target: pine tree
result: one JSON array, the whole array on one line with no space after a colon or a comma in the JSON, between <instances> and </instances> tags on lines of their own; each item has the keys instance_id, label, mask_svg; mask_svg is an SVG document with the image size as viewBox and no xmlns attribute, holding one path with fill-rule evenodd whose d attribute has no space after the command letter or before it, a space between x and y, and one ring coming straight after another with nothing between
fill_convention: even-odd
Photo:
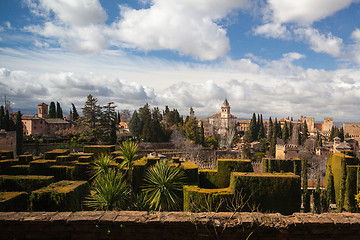
<instances>
[{"instance_id":1,"label":"pine tree","mask_svg":"<svg viewBox=\"0 0 360 240\"><path fill-rule=\"evenodd\" d=\"M142 139L144 139L144 141L149 142L153 140L153 130L152 119L150 109L148 104L146 103L144 107L140 110L139 108L140 116L140 118L143 124L142 133Z\"/></svg>"},{"instance_id":2,"label":"pine tree","mask_svg":"<svg viewBox=\"0 0 360 240\"><path fill-rule=\"evenodd\" d=\"M189 139L195 142L196 143L198 143L199 139L199 133L197 124L197 120L195 116L194 110L193 110L191 106L190 111L190 115L187 120L184 127L185 129L185 136Z\"/></svg>"},{"instance_id":3,"label":"pine tree","mask_svg":"<svg viewBox=\"0 0 360 240\"><path fill-rule=\"evenodd\" d=\"M85 103L85 105L83 109L82 107L83 112L83 116L80 123L83 129L81 135L85 138L89 140L93 139L94 140L98 140L101 135L101 128L100 121L102 114L101 108L102 107L97 104L98 101L96 97L95 99L91 94L89 94Z\"/></svg>"},{"instance_id":4,"label":"pine tree","mask_svg":"<svg viewBox=\"0 0 360 240\"><path fill-rule=\"evenodd\" d=\"M73 121L77 121L79 117L79 115L76 108L74 104L72 102L72 119Z\"/></svg>"},{"instance_id":5,"label":"pine tree","mask_svg":"<svg viewBox=\"0 0 360 240\"><path fill-rule=\"evenodd\" d=\"M57 102L56 111L56 118L63 118L63 114L62 109L59 102Z\"/></svg>"},{"instance_id":6,"label":"pine tree","mask_svg":"<svg viewBox=\"0 0 360 240\"><path fill-rule=\"evenodd\" d=\"M138 137L140 136L142 132L141 123L140 119L136 110L135 110L130 121L129 126L130 132L131 132L133 136Z\"/></svg>"},{"instance_id":7,"label":"pine tree","mask_svg":"<svg viewBox=\"0 0 360 240\"><path fill-rule=\"evenodd\" d=\"M159 108L155 107L153 110L152 115L153 136L152 139L153 141L158 142L164 141L164 130L161 125L160 120L161 122L161 114Z\"/></svg>"},{"instance_id":8,"label":"pine tree","mask_svg":"<svg viewBox=\"0 0 360 240\"><path fill-rule=\"evenodd\" d=\"M18 156L22 154L23 144L23 129L22 120L21 122L22 115L20 111L18 111L16 119L16 126L15 124L16 132L16 153Z\"/></svg>"},{"instance_id":9,"label":"pine tree","mask_svg":"<svg viewBox=\"0 0 360 240\"><path fill-rule=\"evenodd\" d=\"M56 118L56 110L55 103L53 102L51 102L49 107L49 111L48 118Z\"/></svg>"}]
</instances>

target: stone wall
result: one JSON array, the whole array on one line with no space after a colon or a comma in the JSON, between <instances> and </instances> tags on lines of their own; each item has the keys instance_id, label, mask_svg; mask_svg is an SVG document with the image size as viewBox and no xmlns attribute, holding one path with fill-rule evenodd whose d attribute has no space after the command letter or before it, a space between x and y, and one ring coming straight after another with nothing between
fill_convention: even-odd
<instances>
[{"instance_id":1,"label":"stone wall","mask_svg":"<svg viewBox=\"0 0 360 240\"><path fill-rule=\"evenodd\" d=\"M265 239L302 239L337 239L358 240L360 235L360 213L328 213L319 215L306 213L298 213L288 216L277 214L247 213L200 213L178 212L134 212L126 211L116 212L112 211L104 212L85 212L4 212L0 213L0 223L1 239L30 239L84 239L88 240L97 239L146 239L150 240L173 239Z\"/></svg>"},{"instance_id":2,"label":"stone wall","mask_svg":"<svg viewBox=\"0 0 360 240\"><path fill-rule=\"evenodd\" d=\"M9 131L7 132L3 130L1 130L0 133L0 150L10 150L16 153L16 132L14 131Z\"/></svg>"}]
</instances>

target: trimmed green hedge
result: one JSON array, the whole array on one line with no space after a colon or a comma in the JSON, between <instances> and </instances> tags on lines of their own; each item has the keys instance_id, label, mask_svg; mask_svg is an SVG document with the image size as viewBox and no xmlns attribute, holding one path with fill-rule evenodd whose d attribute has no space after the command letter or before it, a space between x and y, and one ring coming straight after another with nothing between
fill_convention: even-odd
<instances>
[{"instance_id":1,"label":"trimmed green hedge","mask_svg":"<svg viewBox=\"0 0 360 240\"><path fill-rule=\"evenodd\" d=\"M185 174L186 178L185 183L187 185L199 185L199 179L198 166L194 163L196 162L182 162L180 166L184 169ZM177 164L179 163L174 163Z\"/></svg>"},{"instance_id":2,"label":"trimmed green hedge","mask_svg":"<svg viewBox=\"0 0 360 240\"><path fill-rule=\"evenodd\" d=\"M0 188L3 192L4 190L9 191L24 191L29 193L37 189L47 186L55 181L53 176L46 176L24 175L0 175Z\"/></svg>"},{"instance_id":3,"label":"trimmed green hedge","mask_svg":"<svg viewBox=\"0 0 360 240\"><path fill-rule=\"evenodd\" d=\"M200 178L200 187L212 189L210 188L224 188L229 187L230 181L230 176L232 172L253 172L253 168L250 160L244 159L217 159L217 170L208 170L210 169L199 170Z\"/></svg>"},{"instance_id":4,"label":"trimmed green hedge","mask_svg":"<svg viewBox=\"0 0 360 240\"><path fill-rule=\"evenodd\" d=\"M35 160L31 162L30 163L30 173L34 175L49 175L50 173L50 168L51 166L56 164L56 160Z\"/></svg>"},{"instance_id":5,"label":"trimmed green hedge","mask_svg":"<svg viewBox=\"0 0 360 240\"><path fill-rule=\"evenodd\" d=\"M138 160L134 161L133 170L133 185L135 193L140 193L141 189L141 188L144 184L144 178L148 167L147 165L147 161L142 159L140 160Z\"/></svg>"},{"instance_id":6,"label":"trimmed green hedge","mask_svg":"<svg viewBox=\"0 0 360 240\"><path fill-rule=\"evenodd\" d=\"M81 210L81 204L83 200L89 193L89 187L87 181L69 181L65 180L58 182L54 183L46 187L32 192L30 198L30 207L32 211L76 211Z\"/></svg>"},{"instance_id":7,"label":"trimmed green hedge","mask_svg":"<svg viewBox=\"0 0 360 240\"><path fill-rule=\"evenodd\" d=\"M263 170L262 168L263 173L268 173L279 172L277 173L284 172L292 172L296 174L297 175L301 176L301 160L299 159L284 160L280 159L268 159L264 158L262 161Z\"/></svg>"},{"instance_id":8,"label":"trimmed green hedge","mask_svg":"<svg viewBox=\"0 0 360 240\"><path fill-rule=\"evenodd\" d=\"M73 173L74 179L79 180L88 180L92 177L91 168L91 163L87 162L79 162L75 164L74 172Z\"/></svg>"},{"instance_id":9,"label":"trimmed green hedge","mask_svg":"<svg viewBox=\"0 0 360 240\"><path fill-rule=\"evenodd\" d=\"M78 161L81 162L92 162L93 158L93 156L79 156Z\"/></svg>"},{"instance_id":10,"label":"trimmed green hedge","mask_svg":"<svg viewBox=\"0 0 360 240\"><path fill-rule=\"evenodd\" d=\"M34 160L32 155L20 155L19 158L19 163L21 164L25 164L23 165L28 164L30 163L30 162Z\"/></svg>"},{"instance_id":11,"label":"trimmed green hedge","mask_svg":"<svg viewBox=\"0 0 360 240\"><path fill-rule=\"evenodd\" d=\"M68 165L70 161L71 162L73 161L71 156L69 155L59 155L61 156L57 156L56 159L56 164L59 165Z\"/></svg>"},{"instance_id":12,"label":"trimmed green hedge","mask_svg":"<svg viewBox=\"0 0 360 240\"><path fill-rule=\"evenodd\" d=\"M358 194L359 190L359 179L358 179L360 175L360 166L358 165L348 165L347 168L346 188L345 195L345 200L344 207L347 211L354 212L357 210L355 195Z\"/></svg>"},{"instance_id":13,"label":"trimmed green hedge","mask_svg":"<svg viewBox=\"0 0 360 240\"><path fill-rule=\"evenodd\" d=\"M0 150L0 156L5 158L6 159L13 159L14 157L13 151L9 150Z\"/></svg>"},{"instance_id":14,"label":"trimmed green hedge","mask_svg":"<svg viewBox=\"0 0 360 240\"><path fill-rule=\"evenodd\" d=\"M65 149L56 149L51 151L45 152L44 156L45 160L56 160L56 157L59 156L64 155L68 155L70 153L69 150Z\"/></svg>"},{"instance_id":15,"label":"trimmed green hedge","mask_svg":"<svg viewBox=\"0 0 360 240\"><path fill-rule=\"evenodd\" d=\"M341 153L333 153L335 154L331 154L331 155L327 161L326 173L325 180L326 188L327 186L329 174L330 167L333 175L334 182L335 196L335 198L337 207L342 206L341 202L344 196L342 198L341 195L341 183L343 178L347 179L346 178L346 166L345 169L345 174L342 168L342 161L345 165L357 165L359 162L359 160L351 156L346 155ZM343 194L345 195L345 191Z\"/></svg>"},{"instance_id":16,"label":"trimmed green hedge","mask_svg":"<svg viewBox=\"0 0 360 240\"><path fill-rule=\"evenodd\" d=\"M71 156L73 162L74 161L78 161L79 159L79 157L84 156L89 156L93 157L94 154L92 153L72 153L68 154Z\"/></svg>"},{"instance_id":17,"label":"trimmed green hedge","mask_svg":"<svg viewBox=\"0 0 360 240\"><path fill-rule=\"evenodd\" d=\"M1 212L20 211L27 211L28 209L29 196L28 193L24 192L0 192L0 210Z\"/></svg>"},{"instance_id":18,"label":"trimmed green hedge","mask_svg":"<svg viewBox=\"0 0 360 240\"><path fill-rule=\"evenodd\" d=\"M30 173L30 166L28 165L13 165L15 166L11 166L8 171L8 174L15 175L29 175Z\"/></svg>"},{"instance_id":19,"label":"trimmed green hedge","mask_svg":"<svg viewBox=\"0 0 360 240\"><path fill-rule=\"evenodd\" d=\"M102 154L110 154L115 151L115 145L85 145L83 149L84 153L93 153L94 155L94 159L98 158L96 157Z\"/></svg>"},{"instance_id":20,"label":"trimmed green hedge","mask_svg":"<svg viewBox=\"0 0 360 240\"><path fill-rule=\"evenodd\" d=\"M73 174L75 167L73 166L66 166L58 165L54 165L50 167L50 171L51 175L55 177L55 181L66 180L72 180L74 179Z\"/></svg>"},{"instance_id":21,"label":"trimmed green hedge","mask_svg":"<svg viewBox=\"0 0 360 240\"><path fill-rule=\"evenodd\" d=\"M285 215L300 211L301 201L301 187L300 176L293 174L283 174L279 173L275 174L265 173L245 173L233 172L231 175L231 182L230 187L232 192L240 193L244 199L249 200L249 207L257 207L260 212L278 212Z\"/></svg>"},{"instance_id":22,"label":"trimmed green hedge","mask_svg":"<svg viewBox=\"0 0 360 240\"><path fill-rule=\"evenodd\" d=\"M4 160L0 160L0 174L7 174L9 171L10 167L14 165L18 165L19 163L18 159L8 159Z\"/></svg>"},{"instance_id":23,"label":"trimmed green hedge","mask_svg":"<svg viewBox=\"0 0 360 240\"><path fill-rule=\"evenodd\" d=\"M233 194L229 188L213 189L208 189L200 188L197 186L184 186L183 191L183 211L200 212L206 212L213 211L211 212L220 211L228 211L228 203L232 198Z\"/></svg>"}]
</instances>

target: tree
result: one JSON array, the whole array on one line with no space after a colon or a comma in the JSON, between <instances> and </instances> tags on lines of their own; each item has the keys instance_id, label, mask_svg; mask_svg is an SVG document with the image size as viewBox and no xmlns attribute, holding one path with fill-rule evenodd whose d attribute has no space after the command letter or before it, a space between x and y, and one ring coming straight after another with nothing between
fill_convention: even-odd
<instances>
[{"instance_id":1,"label":"tree","mask_svg":"<svg viewBox=\"0 0 360 240\"><path fill-rule=\"evenodd\" d=\"M250 142L256 141L258 136L258 132L257 125L256 116L254 112L252 118L250 122L249 128L250 140L251 138Z\"/></svg>"},{"instance_id":2,"label":"tree","mask_svg":"<svg viewBox=\"0 0 360 240\"><path fill-rule=\"evenodd\" d=\"M56 113L57 115L56 110L55 103L53 102L51 102L49 107L49 111L48 118L56 118Z\"/></svg>"},{"instance_id":3,"label":"tree","mask_svg":"<svg viewBox=\"0 0 360 240\"><path fill-rule=\"evenodd\" d=\"M140 109L139 108L141 123L142 121L142 138L144 141L151 142L153 139L153 130L152 119L149 105L146 103L144 107Z\"/></svg>"},{"instance_id":4,"label":"tree","mask_svg":"<svg viewBox=\"0 0 360 240\"><path fill-rule=\"evenodd\" d=\"M21 119L22 115L20 111L18 111L16 119L16 126L15 124L16 132L16 153L18 156L22 154L23 150L23 127Z\"/></svg>"},{"instance_id":5,"label":"tree","mask_svg":"<svg viewBox=\"0 0 360 240\"><path fill-rule=\"evenodd\" d=\"M100 121L102 130L101 131L101 137L103 140L112 142L114 140L113 138L117 139L116 138L116 124L113 125L113 122L115 122L116 115L116 111L115 110L116 106L112 105L114 104L113 102L109 102L108 104L102 107L103 111L101 115ZM114 135L115 133L115 137Z\"/></svg>"},{"instance_id":6,"label":"tree","mask_svg":"<svg viewBox=\"0 0 360 240\"><path fill-rule=\"evenodd\" d=\"M273 136L273 123L271 117L269 117L269 126L267 136L268 139L271 140Z\"/></svg>"},{"instance_id":7,"label":"tree","mask_svg":"<svg viewBox=\"0 0 360 240\"><path fill-rule=\"evenodd\" d=\"M199 143L203 145L205 144L205 139L204 130L203 121L201 121L200 132L199 139Z\"/></svg>"},{"instance_id":8,"label":"tree","mask_svg":"<svg viewBox=\"0 0 360 240\"><path fill-rule=\"evenodd\" d=\"M341 127L339 133L338 137L342 140L340 141L344 141L344 131L343 127Z\"/></svg>"},{"instance_id":9,"label":"tree","mask_svg":"<svg viewBox=\"0 0 360 240\"><path fill-rule=\"evenodd\" d=\"M303 200L304 212L309 212L310 210L310 193L308 189L308 169L307 160L308 159L304 158L302 160L302 171L303 189Z\"/></svg>"},{"instance_id":10,"label":"tree","mask_svg":"<svg viewBox=\"0 0 360 240\"><path fill-rule=\"evenodd\" d=\"M262 114L260 117L259 128L259 130L257 139L259 140L263 138L265 138L265 131L263 123Z\"/></svg>"},{"instance_id":11,"label":"tree","mask_svg":"<svg viewBox=\"0 0 360 240\"><path fill-rule=\"evenodd\" d=\"M83 113L83 117L81 117L82 133L81 132L82 137L83 137L89 140L93 139L98 140L101 134L101 130L100 119L102 115L101 107L97 104L98 100L95 98L90 94L89 94L85 103L85 105L83 109L82 107Z\"/></svg>"},{"instance_id":12,"label":"tree","mask_svg":"<svg viewBox=\"0 0 360 240\"><path fill-rule=\"evenodd\" d=\"M138 137L140 136L142 132L141 123L140 119L136 110L135 110L130 121L129 126L130 132L131 132L133 136Z\"/></svg>"},{"instance_id":13,"label":"tree","mask_svg":"<svg viewBox=\"0 0 360 240\"><path fill-rule=\"evenodd\" d=\"M185 179L185 174L182 169L178 167L173 165L167 160L162 160L164 161L159 161L153 166L149 168L145 177L145 183L143 187L143 191L146 195L150 204L155 210L163 211L180 210L182 200L181 195L183 190L183 186Z\"/></svg>"},{"instance_id":14,"label":"tree","mask_svg":"<svg viewBox=\"0 0 360 240\"><path fill-rule=\"evenodd\" d=\"M10 120L9 111L7 110L5 111L4 122L4 128L6 131L10 131Z\"/></svg>"},{"instance_id":15,"label":"tree","mask_svg":"<svg viewBox=\"0 0 360 240\"><path fill-rule=\"evenodd\" d=\"M56 109L56 118L63 118L63 112L59 102L57 102Z\"/></svg>"},{"instance_id":16,"label":"tree","mask_svg":"<svg viewBox=\"0 0 360 240\"><path fill-rule=\"evenodd\" d=\"M282 138L284 142L285 144L286 142L287 141L289 137L289 133L288 128L286 123L286 121L282 130Z\"/></svg>"},{"instance_id":17,"label":"tree","mask_svg":"<svg viewBox=\"0 0 360 240\"><path fill-rule=\"evenodd\" d=\"M162 127L160 122L162 117L159 109L157 107L153 109L152 114L152 125L153 133L152 140L156 142L159 142L164 141L165 136L163 127Z\"/></svg>"},{"instance_id":18,"label":"tree","mask_svg":"<svg viewBox=\"0 0 360 240\"><path fill-rule=\"evenodd\" d=\"M76 108L74 104L72 102L72 119L73 121L77 121L79 119L79 115Z\"/></svg>"},{"instance_id":19,"label":"tree","mask_svg":"<svg viewBox=\"0 0 360 240\"><path fill-rule=\"evenodd\" d=\"M1 106L0 109L0 129L5 129L4 123L5 115L5 111L3 106Z\"/></svg>"},{"instance_id":20,"label":"tree","mask_svg":"<svg viewBox=\"0 0 360 240\"><path fill-rule=\"evenodd\" d=\"M114 121L112 121L111 124L110 139L111 144L116 144L117 140L117 136L116 132L117 132L116 122Z\"/></svg>"},{"instance_id":21,"label":"tree","mask_svg":"<svg viewBox=\"0 0 360 240\"><path fill-rule=\"evenodd\" d=\"M199 134L197 122L193 108L191 106L190 111L190 115L187 120L184 127L185 131L185 135L188 139L193 141L196 143L198 143L199 139Z\"/></svg>"},{"instance_id":22,"label":"tree","mask_svg":"<svg viewBox=\"0 0 360 240\"><path fill-rule=\"evenodd\" d=\"M273 132L273 135L270 142L269 153L270 157L275 157L276 149L277 140L277 136L276 132Z\"/></svg>"}]
</instances>

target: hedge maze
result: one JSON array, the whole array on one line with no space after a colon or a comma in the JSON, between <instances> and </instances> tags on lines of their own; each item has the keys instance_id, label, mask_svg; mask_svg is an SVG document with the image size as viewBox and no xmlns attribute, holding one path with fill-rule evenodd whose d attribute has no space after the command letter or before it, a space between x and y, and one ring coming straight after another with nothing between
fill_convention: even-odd
<instances>
[{"instance_id":1,"label":"hedge maze","mask_svg":"<svg viewBox=\"0 0 360 240\"><path fill-rule=\"evenodd\" d=\"M217 169L205 169L199 170L197 165L193 162L183 162L178 158L173 158L171 164L182 167L186 177L183 189L183 210L196 212L223 211L247 211L278 212L282 214L290 214L301 211L301 159L286 160L262 159L263 169L262 173L254 173L251 161L246 159L217 159ZM41 158L28 155L21 155L18 159L14 159L12 152L0 152L0 211L70 211L87 210L83 203L83 199L89 195L89 184L92 180L90 171L93 163L98 155L104 153L112 154L113 160L111 166L115 167L124 162L120 152L116 151L114 146L100 145L102 146L84 146L84 153L71 153L67 150L56 150L48 152ZM325 184L329 183L334 186L327 186L334 189L334 199L340 209L355 211L356 205L354 196L360 189L360 171L359 160L353 157L342 154L334 154L328 159ZM133 189L137 195L141 191L147 169L162 159L143 157L133 163Z\"/></svg>"}]
</instances>

